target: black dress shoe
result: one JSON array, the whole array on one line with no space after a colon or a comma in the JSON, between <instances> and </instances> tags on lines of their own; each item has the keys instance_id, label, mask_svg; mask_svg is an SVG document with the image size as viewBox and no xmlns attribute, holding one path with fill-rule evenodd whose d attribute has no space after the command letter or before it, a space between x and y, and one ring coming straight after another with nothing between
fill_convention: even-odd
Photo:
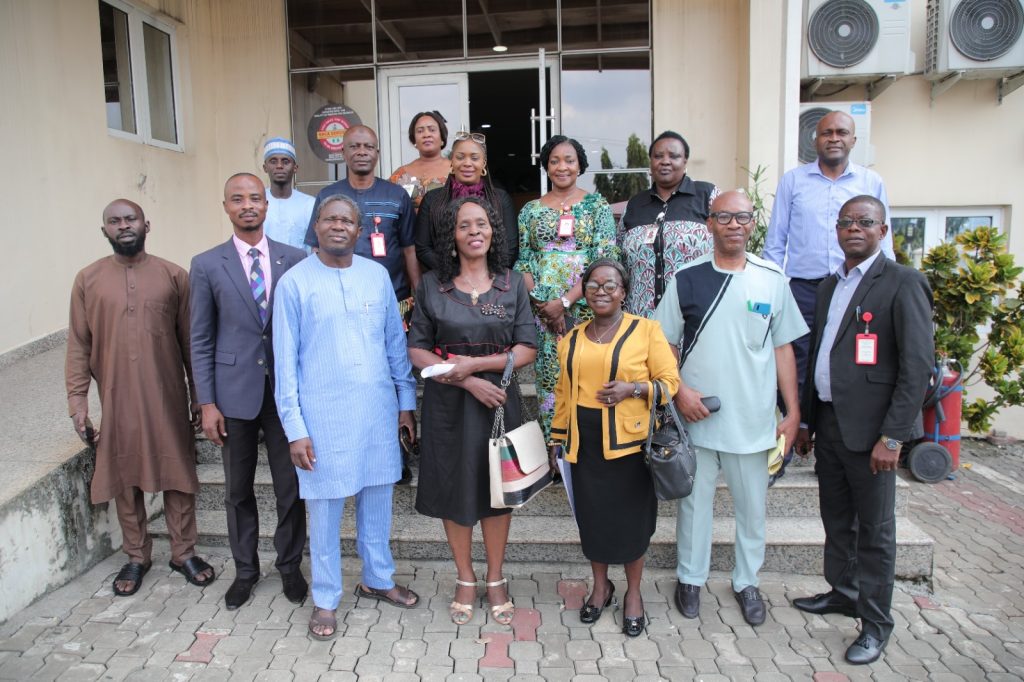
<instances>
[{"instance_id":1,"label":"black dress shoe","mask_svg":"<svg viewBox=\"0 0 1024 682\"><path fill-rule=\"evenodd\" d=\"M610 590L604 603L600 606L590 604L588 599L580 610L580 622L587 624L591 624L597 622L600 618L604 609L608 608L612 603L617 603L614 597L615 585L609 581Z\"/></svg>"},{"instance_id":2,"label":"black dress shoe","mask_svg":"<svg viewBox=\"0 0 1024 682\"><path fill-rule=\"evenodd\" d=\"M802 611L818 615L833 614L839 614L854 618L858 617L856 605L843 595L835 591L816 595L812 597L805 597L794 599L792 603L794 607Z\"/></svg>"},{"instance_id":3,"label":"black dress shoe","mask_svg":"<svg viewBox=\"0 0 1024 682\"><path fill-rule=\"evenodd\" d=\"M630 617L623 615L623 621L622 632L629 637L638 637L647 627L648 619L645 612L639 617Z\"/></svg>"},{"instance_id":4,"label":"black dress shoe","mask_svg":"<svg viewBox=\"0 0 1024 682\"><path fill-rule=\"evenodd\" d=\"M766 611L765 606L761 594L757 588L753 586L748 586L739 592L734 592L734 596L739 604L745 621L752 626L757 626L765 623Z\"/></svg>"},{"instance_id":5,"label":"black dress shoe","mask_svg":"<svg viewBox=\"0 0 1024 682\"><path fill-rule=\"evenodd\" d=\"M234 610L245 604L251 596L252 589L259 579L257 576L250 578L236 578L227 591L225 595L225 602L227 610Z\"/></svg>"},{"instance_id":6,"label":"black dress shoe","mask_svg":"<svg viewBox=\"0 0 1024 682\"><path fill-rule=\"evenodd\" d=\"M300 570L297 569L289 572L282 572L281 576L283 587L283 593L290 602L301 605L305 601L308 590L308 584Z\"/></svg>"},{"instance_id":7,"label":"black dress shoe","mask_svg":"<svg viewBox=\"0 0 1024 682\"><path fill-rule=\"evenodd\" d=\"M675 593L675 603L679 611L684 617L692 619L697 618L699 614L700 596L700 587L679 582L677 585Z\"/></svg>"},{"instance_id":8,"label":"black dress shoe","mask_svg":"<svg viewBox=\"0 0 1024 682\"><path fill-rule=\"evenodd\" d=\"M858 638L847 650L845 656L846 661L854 665L862 665L869 664L877 660L880 656L885 647L887 642L878 639L871 635L865 634L861 634Z\"/></svg>"}]
</instances>

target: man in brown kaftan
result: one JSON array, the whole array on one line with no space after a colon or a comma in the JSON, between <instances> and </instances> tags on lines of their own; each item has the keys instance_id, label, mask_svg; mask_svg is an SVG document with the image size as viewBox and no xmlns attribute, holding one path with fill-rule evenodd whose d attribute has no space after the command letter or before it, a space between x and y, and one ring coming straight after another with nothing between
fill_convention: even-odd
<instances>
[{"instance_id":1,"label":"man in brown kaftan","mask_svg":"<svg viewBox=\"0 0 1024 682\"><path fill-rule=\"evenodd\" d=\"M193 425L198 414L190 361L189 275L179 266L146 253L144 247L149 225L140 206L130 201L118 198L104 209L102 231L115 252L80 271L73 282L65 373L69 410L77 435L96 448L96 467L90 490L93 504L114 499L123 537L123 548L129 559L112 584L116 595L135 594L151 564L152 542L147 530L144 492L163 492L164 510L171 541L171 569L182 573L192 584L205 585L214 579L213 569L193 552L196 541L195 498L198 486ZM88 414L88 391L93 377L97 383L102 411L102 433L94 429Z\"/></svg>"}]
</instances>

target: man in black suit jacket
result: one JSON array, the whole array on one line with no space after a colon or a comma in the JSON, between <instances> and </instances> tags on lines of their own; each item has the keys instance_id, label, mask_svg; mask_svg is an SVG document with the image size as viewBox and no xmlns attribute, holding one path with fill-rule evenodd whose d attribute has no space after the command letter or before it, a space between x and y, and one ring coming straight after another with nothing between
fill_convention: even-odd
<instances>
[{"instance_id":1,"label":"man in black suit jacket","mask_svg":"<svg viewBox=\"0 0 1024 682\"><path fill-rule=\"evenodd\" d=\"M194 257L191 266L191 340L192 362L204 433L213 443L223 446L228 534L236 569L236 578L224 596L229 611L246 603L260 575L258 554L259 522L254 487L259 431L263 431L277 505L278 523L273 537L285 595L291 602L302 603L309 588L299 568L306 537L305 507L298 495L297 475L291 461L288 441L278 416L273 395L272 308L274 289L286 271L306 257L304 251L266 238L262 231L268 205L263 182L253 174L242 173L230 177L225 186L224 207L235 233L228 241Z\"/></svg>"},{"instance_id":2,"label":"man in black suit jacket","mask_svg":"<svg viewBox=\"0 0 1024 682\"><path fill-rule=\"evenodd\" d=\"M836 228L846 262L819 286L802 410L807 425L797 437L797 451L807 455L813 435L821 514L825 531L824 574L832 589L829 593L794 600L794 607L816 614L838 613L863 619L861 635L846 651L846 661L862 665L878 659L894 626L890 611L895 569L895 472L901 443L922 436L919 416L934 360L931 290L922 274L881 256L881 243L887 232L884 206L874 197L862 195L852 198L841 207Z\"/></svg>"}]
</instances>

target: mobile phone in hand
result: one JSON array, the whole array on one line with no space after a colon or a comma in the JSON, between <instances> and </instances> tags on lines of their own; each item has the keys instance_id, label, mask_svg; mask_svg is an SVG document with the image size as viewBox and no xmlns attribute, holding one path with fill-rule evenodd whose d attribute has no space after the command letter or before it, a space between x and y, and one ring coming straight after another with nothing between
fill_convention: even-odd
<instances>
[{"instance_id":1,"label":"mobile phone in hand","mask_svg":"<svg viewBox=\"0 0 1024 682\"><path fill-rule=\"evenodd\" d=\"M720 410L721 404L720 399L716 396L705 396L700 399L702 403L709 412L714 413Z\"/></svg>"},{"instance_id":2,"label":"mobile phone in hand","mask_svg":"<svg viewBox=\"0 0 1024 682\"><path fill-rule=\"evenodd\" d=\"M95 447L95 429L91 426L87 426L85 430L85 441L90 447Z\"/></svg>"}]
</instances>

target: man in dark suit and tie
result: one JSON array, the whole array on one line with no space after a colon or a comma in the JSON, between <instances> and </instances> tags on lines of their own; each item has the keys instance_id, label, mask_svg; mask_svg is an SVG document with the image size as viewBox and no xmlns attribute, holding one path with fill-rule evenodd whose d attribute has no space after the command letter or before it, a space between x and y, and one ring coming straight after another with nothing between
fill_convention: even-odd
<instances>
[{"instance_id":1,"label":"man in dark suit and tie","mask_svg":"<svg viewBox=\"0 0 1024 682\"><path fill-rule=\"evenodd\" d=\"M225 595L226 608L233 611L246 602L260 576L258 553L259 525L256 497L253 486L257 462L258 433L263 431L277 504L278 524L273 538L277 554L276 565L281 574L284 594L293 603L302 603L309 587L299 568L306 537L305 508L298 496L297 476L290 459L289 445L276 410L272 384L274 376L271 333L273 289L284 273L307 255L302 250L267 239L262 230L268 206L264 186L259 178L246 172L231 176L225 185L223 205L235 231L230 240L193 258L191 266L191 343L193 368L204 433L215 444L224 446L225 498L229 539L237 575Z\"/></svg>"},{"instance_id":2,"label":"man in dark suit and tie","mask_svg":"<svg viewBox=\"0 0 1024 682\"><path fill-rule=\"evenodd\" d=\"M812 341L801 412L807 424L799 433L796 445L798 453L808 454L813 436L819 487L820 512L825 530L824 576L833 589L827 593L793 600L794 607L815 614L837 613L862 619L861 634L845 653L847 662L864 665L879 659L894 625L890 612L895 570L895 473L901 443L922 436L919 416L934 360L931 291L923 274L883 257L881 243L888 231L883 203L871 196L861 195L848 200L839 211L836 231L846 262L818 288Z\"/></svg>"}]
</instances>

